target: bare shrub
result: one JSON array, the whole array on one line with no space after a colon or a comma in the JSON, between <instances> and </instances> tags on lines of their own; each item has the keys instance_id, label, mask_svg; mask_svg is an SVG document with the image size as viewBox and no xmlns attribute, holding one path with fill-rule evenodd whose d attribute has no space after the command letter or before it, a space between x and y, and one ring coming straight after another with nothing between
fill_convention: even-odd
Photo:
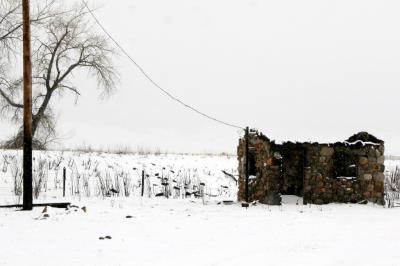
<instances>
[{"instance_id":1,"label":"bare shrub","mask_svg":"<svg viewBox=\"0 0 400 266\"><path fill-rule=\"evenodd\" d=\"M98 193L100 195L104 198L107 197L108 197L112 194L110 194L113 189L113 181L109 172L110 171L107 171L105 176L103 175L99 172L96 173L96 177Z\"/></svg>"},{"instance_id":2,"label":"bare shrub","mask_svg":"<svg viewBox=\"0 0 400 266\"><path fill-rule=\"evenodd\" d=\"M121 192L120 180L120 176L117 170L114 170L114 178L111 190L109 192L109 196L119 196Z\"/></svg>"},{"instance_id":3,"label":"bare shrub","mask_svg":"<svg viewBox=\"0 0 400 266\"><path fill-rule=\"evenodd\" d=\"M34 157L35 164L34 162L33 173L33 194L35 199L38 199L41 191L43 190L47 191L48 171L48 164L46 159L41 159L40 157L37 161Z\"/></svg>"},{"instance_id":4,"label":"bare shrub","mask_svg":"<svg viewBox=\"0 0 400 266\"><path fill-rule=\"evenodd\" d=\"M87 175L85 174L83 174L82 177L82 186L84 194L86 197L90 197L91 194L90 191L89 179Z\"/></svg>"},{"instance_id":5,"label":"bare shrub","mask_svg":"<svg viewBox=\"0 0 400 266\"><path fill-rule=\"evenodd\" d=\"M23 189L23 184L21 164L23 164L15 157L14 156L10 162L10 167L13 183L13 190L14 194L16 197L16 202L17 204L21 202L21 200Z\"/></svg>"},{"instance_id":6,"label":"bare shrub","mask_svg":"<svg viewBox=\"0 0 400 266\"><path fill-rule=\"evenodd\" d=\"M124 195L125 197L129 197L131 193L131 179L128 175L128 173L124 173L122 178L123 188Z\"/></svg>"},{"instance_id":7,"label":"bare shrub","mask_svg":"<svg viewBox=\"0 0 400 266\"><path fill-rule=\"evenodd\" d=\"M1 155L3 156L3 163L2 172L6 173L8 169L8 166L15 157L16 156L13 156L6 154Z\"/></svg>"},{"instance_id":8,"label":"bare shrub","mask_svg":"<svg viewBox=\"0 0 400 266\"><path fill-rule=\"evenodd\" d=\"M101 176L100 172L97 172L96 175L97 189L98 193L97 194L102 196L103 198L106 197L106 183L103 177L104 176Z\"/></svg>"},{"instance_id":9,"label":"bare shrub","mask_svg":"<svg viewBox=\"0 0 400 266\"><path fill-rule=\"evenodd\" d=\"M385 196L388 208L393 207L394 207L395 201L396 201L400 200L400 167L396 165L396 169L391 171L386 175L385 184Z\"/></svg>"}]
</instances>

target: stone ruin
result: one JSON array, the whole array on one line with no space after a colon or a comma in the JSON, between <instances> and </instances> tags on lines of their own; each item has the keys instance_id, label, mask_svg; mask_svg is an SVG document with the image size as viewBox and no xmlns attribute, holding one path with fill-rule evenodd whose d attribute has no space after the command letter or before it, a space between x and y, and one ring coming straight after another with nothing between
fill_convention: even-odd
<instances>
[{"instance_id":1,"label":"stone ruin","mask_svg":"<svg viewBox=\"0 0 400 266\"><path fill-rule=\"evenodd\" d=\"M344 142L328 143L323 144L307 142L302 143L285 142L281 144L276 143L257 131L251 129L248 140L249 202L256 201L267 204L276 205L281 205L281 195L295 195L303 198L303 203L324 204L335 202L344 203L361 203L371 202L384 205L384 142L366 132L361 132L354 135ZM239 184L238 201L245 201L246 179L245 167L246 141L243 137L239 142L237 152L239 163Z\"/></svg>"}]
</instances>

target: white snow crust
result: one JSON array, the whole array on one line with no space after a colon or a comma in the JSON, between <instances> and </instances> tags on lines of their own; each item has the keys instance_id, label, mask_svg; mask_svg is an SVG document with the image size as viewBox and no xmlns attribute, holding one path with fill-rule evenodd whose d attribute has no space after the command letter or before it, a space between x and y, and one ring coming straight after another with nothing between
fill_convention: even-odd
<instances>
[{"instance_id":1,"label":"white snow crust","mask_svg":"<svg viewBox=\"0 0 400 266\"><path fill-rule=\"evenodd\" d=\"M58 169L50 167L47 188L35 202L46 201L70 201L76 206L69 209L37 208L30 212L17 211L13 209L0 209L0 265L309 265L399 265L400 257L399 248L400 232L399 228L400 208L387 209L377 205L336 204L322 205L302 205L302 199L294 196L284 196L282 206L259 205L242 208L236 200L237 189L234 180L222 174L221 169L236 176L237 158L221 156L165 155L124 155L66 152L36 152L35 159L45 158L49 161L62 159ZM185 173L198 182L205 182L205 198L186 198L140 197L140 188L135 188L130 197L121 196L109 197L96 196L96 188L90 197L68 193L66 199L62 198L61 187L55 184L60 181L63 166L70 174L73 168L71 160L75 161L77 173L96 176L93 166L97 160L99 174L114 176L114 169L132 177L132 188L140 179L133 167L146 169L154 183L158 180L153 175L163 170L166 176L168 171L171 179L178 178L169 171ZM0 151L0 197L2 204L15 203L10 167L3 173L4 155L19 155L14 151ZM398 161L388 161L387 170L400 164ZM223 204L222 200L234 200L233 204ZM228 191L221 191L221 186L226 186ZM99 240L107 236L112 239ZM92 166L87 166L89 158Z\"/></svg>"}]
</instances>

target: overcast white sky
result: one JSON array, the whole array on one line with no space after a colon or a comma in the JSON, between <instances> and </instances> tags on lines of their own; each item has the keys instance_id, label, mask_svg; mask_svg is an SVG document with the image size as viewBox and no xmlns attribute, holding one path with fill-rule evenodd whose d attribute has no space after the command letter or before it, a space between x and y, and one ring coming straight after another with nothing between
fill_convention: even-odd
<instances>
[{"instance_id":1,"label":"overcast white sky","mask_svg":"<svg viewBox=\"0 0 400 266\"><path fill-rule=\"evenodd\" d=\"M340 141L361 130L365 130L386 141L386 154L400 154L400 124L397 117L400 98L400 33L400 0L375 0L289 0L283 1L261 0L122 0L107 1L90 1L91 6L103 6L95 13L107 29L151 75L156 81L188 103L220 119L245 126L257 127L272 139L285 140ZM71 147L84 143L99 147L128 146L157 147L174 151L222 151L235 152L238 138L237 130L219 125L185 109L161 94L125 58L117 58L121 78L116 93L108 100L99 100L95 84L78 75L82 96L76 106L71 98L55 102L59 115L59 130L64 137L63 146ZM0 134L1 139L15 131L14 126L4 125Z\"/></svg>"}]
</instances>

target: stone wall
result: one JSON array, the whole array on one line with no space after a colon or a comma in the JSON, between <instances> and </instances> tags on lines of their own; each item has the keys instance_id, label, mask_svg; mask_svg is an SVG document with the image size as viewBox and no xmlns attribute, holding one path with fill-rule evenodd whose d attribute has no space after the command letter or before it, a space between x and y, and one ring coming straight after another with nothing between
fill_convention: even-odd
<instances>
[{"instance_id":1,"label":"stone wall","mask_svg":"<svg viewBox=\"0 0 400 266\"><path fill-rule=\"evenodd\" d=\"M357 142L355 143L338 143L331 145L325 145L315 146L310 149L307 158L311 162L305 167L304 176L304 192L303 197L304 203L312 203L319 204L333 202L360 202L364 200L380 204L384 204L384 166L383 145L370 143Z\"/></svg>"},{"instance_id":2,"label":"stone wall","mask_svg":"<svg viewBox=\"0 0 400 266\"><path fill-rule=\"evenodd\" d=\"M331 144L307 143L296 143L288 142L281 144L277 144L258 132L252 132L249 137L249 165L251 177L249 183L249 201L257 200L263 203L272 204L280 204L281 200L280 194L289 194L302 196L305 204L309 203L320 204L335 202L359 202L365 200L384 205L384 143L373 136L363 132L353 135L348 141ZM245 153L245 141L241 138L238 148L239 170L239 187L238 200L245 200L245 175L244 171Z\"/></svg>"},{"instance_id":3,"label":"stone wall","mask_svg":"<svg viewBox=\"0 0 400 266\"><path fill-rule=\"evenodd\" d=\"M250 133L249 144L249 149L251 156L255 160L249 160L250 168L254 167L250 165L253 163L256 171L254 173L250 172L249 189L249 201L253 201L257 200L263 203L276 205L281 203L280 191L280 187L282 168L282 162L279 153L272 151L275 144L266 137L257 133ZM237 151L239 162L239 186L238 199L241 201L245 200L245 176L244 172L245 156L245 140L241 138Z\"/></svg>"}]
</instances>

